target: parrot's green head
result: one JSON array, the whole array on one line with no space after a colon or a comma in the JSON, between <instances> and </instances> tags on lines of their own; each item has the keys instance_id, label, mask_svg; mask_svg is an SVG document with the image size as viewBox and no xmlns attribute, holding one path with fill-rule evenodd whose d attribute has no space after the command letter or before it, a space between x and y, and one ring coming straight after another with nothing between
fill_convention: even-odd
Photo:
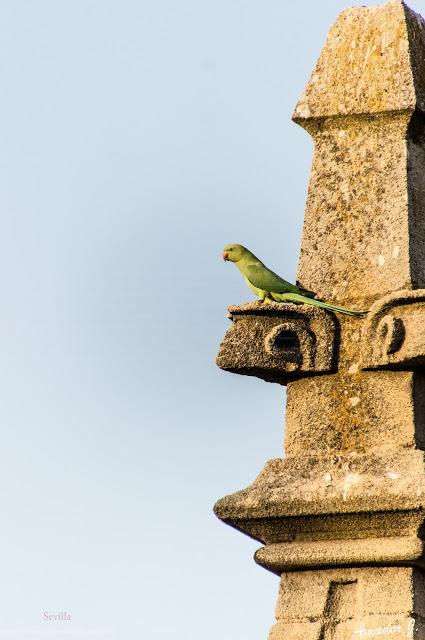
<instances>
[{"instance_id":1,"label":"parrot's green head","mask_svg":"<svg viewBox=\"0 0 425 640\"><path fill-rule=\"evenodd\" d=\"M223 260L228 261L237 262L242 259L247 250L242 245L236 244L228 244L223 250Z\"/></svg>"}]
</instances>

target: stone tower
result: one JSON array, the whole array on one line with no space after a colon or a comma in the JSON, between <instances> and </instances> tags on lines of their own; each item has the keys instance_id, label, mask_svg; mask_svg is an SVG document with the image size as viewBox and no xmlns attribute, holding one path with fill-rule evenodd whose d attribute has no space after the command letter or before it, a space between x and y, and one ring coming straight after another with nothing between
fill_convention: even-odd
<instances>
[{"instance_id":1,"label":"stone tower","mask_svg":"<svg viewBox=\"0 0 425 640\"><path fill-rule=\"evenodd\" d=\"M252 302L229 310L232 323L220 347L217 363L223 369L287 385L285 457L269 461L251 486L218 501L214 510L220 519L262 543L254 560L281 577L281 589L269 640L345 640L351 638L376 637L425 639L425 562L424 555L425 463L425 22L399 0L393 0L379 7L346 9L333 25L304 93L296 107L293 119L312 135L315 145L297 279L321 299L370 312L364 317L346 317L303 305Z\"/></svg>"}]
</instances>

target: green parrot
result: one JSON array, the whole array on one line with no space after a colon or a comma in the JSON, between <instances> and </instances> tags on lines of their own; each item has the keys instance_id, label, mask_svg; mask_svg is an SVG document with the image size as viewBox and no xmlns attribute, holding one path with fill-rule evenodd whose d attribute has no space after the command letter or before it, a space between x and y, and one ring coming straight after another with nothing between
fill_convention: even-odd
<instances>
[{"instance_id":1,"label":"green parrot","mask_svg":"<svg viewBox=\"0 0 425 640\"><path fill-rule=\"evenodd\" d=\"M284 302L303 303L323 308L335 312L352 316L364 315L367 311L359 311L333 305L314 298L315 294L312 292L292 284L286 281L265 266L257 257L246 248L238 244L228 244L223 251L223 260L234 262L242 274L249 288L259 297L261 302Z\"/></svg>"}]
</instances>

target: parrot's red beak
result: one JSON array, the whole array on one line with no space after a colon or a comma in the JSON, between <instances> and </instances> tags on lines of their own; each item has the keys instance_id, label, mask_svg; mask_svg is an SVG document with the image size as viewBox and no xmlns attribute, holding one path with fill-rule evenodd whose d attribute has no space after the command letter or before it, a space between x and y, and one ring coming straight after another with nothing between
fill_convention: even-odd
<instances>
[{"instance_id":1,"label":"parrot's red beak","mask_svg":"<svg viewBox=\"0 0 425 640\"><path fill-rule=\"evenodd\" d=\"M228 259L228 252L223 252L223 260L227 261Z\"/></svg>"}]
</instances>

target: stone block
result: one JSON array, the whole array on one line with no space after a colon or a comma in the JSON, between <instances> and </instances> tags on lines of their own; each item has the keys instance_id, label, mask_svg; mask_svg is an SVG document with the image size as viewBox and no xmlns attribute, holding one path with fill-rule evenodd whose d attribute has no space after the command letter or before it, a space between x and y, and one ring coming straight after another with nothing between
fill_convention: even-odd
<instances>
[{"instance_id":1,"label":"stone block","mask_svg":"<svg viewBox=\"0 0 425 640\"><path fill-rule=\"evenodd\" d=\"M270 382L286 383L287 379L333 371L335 367L335 332L336 320L332 313L306 305L252 302L239 307L231 306L228 313L233 323L221 344L217 360L218 366L225 370L246 375L256 376Z\"/></svg>"},{"instance_id":2,"label":"stone block","mask_svg":"<svg viewBox=\"0 0 425 640\"><path fill-rule=\"evenodd\" d=\"M318 622L312 622L298 623L300 622L287 623L277 622L271 629L267 640L321 640L322 625Z\"/></svg>"},{"instance_id":3,"label":"stone block","mask_svg":"<svg viewBox=\"0 0 425 640\"><path fill-rule=\"evenodd\" d=\"M425 289L411 291L407 290L392 293L379 300L371 307L363 328L362 345L362 368L367 369L392 368L397 369L412 369L425 366Z\"/></svg>"}]
</instances>

